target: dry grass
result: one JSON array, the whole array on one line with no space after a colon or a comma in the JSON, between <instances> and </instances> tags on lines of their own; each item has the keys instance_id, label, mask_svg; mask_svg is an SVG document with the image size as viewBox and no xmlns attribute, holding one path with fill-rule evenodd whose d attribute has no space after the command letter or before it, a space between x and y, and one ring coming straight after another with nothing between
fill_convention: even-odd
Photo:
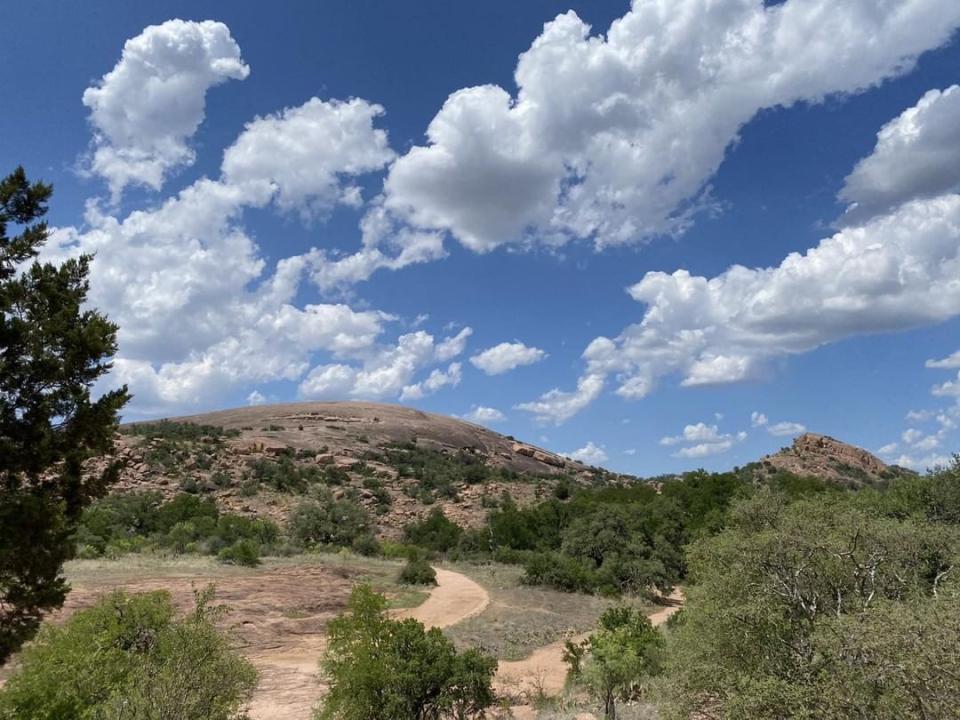
<instances>
[{"instance_id":1,"label":"dry grass","mask_svg":"<svg viewBox=\"0 0 960 720\"><path fill-rule=\"evenodd\" d=\"M452 568L475 580L491 594L491 604L483 613L446 630L446 634L461 648L480 647L502 660L521 660L539 647L592 630L603 611L623 601L522 585L520 581L523 571L521 567L504 565L476 565L462 564ZM630 600L647 611L654 607Z\"/></svg>"}]
</instances>

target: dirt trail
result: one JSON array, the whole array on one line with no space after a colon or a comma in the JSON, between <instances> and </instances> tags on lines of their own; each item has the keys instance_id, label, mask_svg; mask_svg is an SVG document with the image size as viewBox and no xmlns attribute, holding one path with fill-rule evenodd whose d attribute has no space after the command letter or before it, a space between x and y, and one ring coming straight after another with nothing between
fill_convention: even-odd
<instances>
[{"instance_id":1,"label":"dirt trail","mask_svg":"<svg viewBox=\"0 0 960 720\"><path fill-rule=\"evenodd\" d=\"M428 599L416 607L395 612L393 616L401 619L412 618L418 620L427 627L445 628L471 617L478 615L486 609L490 602L490 596L484 588L469 578L457 572L435 568L438 585L432 590Z\"/></svg>"},{"instance_id":2,"label":"dirt trail","mask_svg":"<svg viewBox=\"0 0 960 720\"><path fill-rule=\"evenodd\" d=\"M566 640L561 640L539 648L527 657L518 661L500 661L494 683L497 692L514 697L542 692L547 695L556 695L562 692L565 684L567 668L562 658ZM683 592L678 587L667 599L668 605L648 616L654 626L664 623L682 607ZM516 719L523 720L537 716L532 709L524 704L512 707ZM583 634L572 638L575 643L584 640L590 634Z\"/></svg>"},{"instance_id":3,"label":"dirt trail","mask_svg":"<svg viewBox=\"0 0 960 720\"><path fill-rule=\"evenodd\" d=\"M320 697L324 689L318 676L318 663L326 645L325 636L312 634L249 656L261 673L261 681L249 709L250 720L308 720L311 716L311 709ZM491 601L485 589L460 573L436 568L438 584L422 604L414 608L399 610L390 613L398 619L413 618L430 627L444 628L482 612Z\"/></svg>"}]
</instances>

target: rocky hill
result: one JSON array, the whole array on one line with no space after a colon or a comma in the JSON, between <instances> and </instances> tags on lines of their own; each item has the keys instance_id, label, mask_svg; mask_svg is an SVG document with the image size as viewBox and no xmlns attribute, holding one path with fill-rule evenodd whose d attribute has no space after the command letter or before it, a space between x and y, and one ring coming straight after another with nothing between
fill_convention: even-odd
<instances>
[{"instance_id":1,"label":"rocky hill","mask_svg":"<svg viewBox=\"0 0 960 720\"><path fill-rule=\"evenodd\" d=\"M491 506L507 491L521 507L548 496L561 484L589 485L630 480L583 464L465 421L399 406L354 402L300 403L239 408L155 422L123 425L115 453L124 466L113 492L154 490L169 498L183 490L213 496L223 509L283 520L301 497L317 484L325 484L339 497L347 495L355 498L377 517L381 536L396 537L403 526L439 505L451 519L467 527L480 525Z\"/></svg>"},{"instance_id":2,"label":"rocky hill","mask_svg":"<svg viewBox=\"0 0 960 720\"><path fill-rule=\"evenodd\" d=\"M864 449L840 441L828 436L811 433L806 433L797 437L791 446L763 458L759 462L762 472L772 474L778 471L785 471L801 476L812 476L849 486L857 487L886 481L910 472L902 468L888 465Z\"/></svg>"}]
</instances>

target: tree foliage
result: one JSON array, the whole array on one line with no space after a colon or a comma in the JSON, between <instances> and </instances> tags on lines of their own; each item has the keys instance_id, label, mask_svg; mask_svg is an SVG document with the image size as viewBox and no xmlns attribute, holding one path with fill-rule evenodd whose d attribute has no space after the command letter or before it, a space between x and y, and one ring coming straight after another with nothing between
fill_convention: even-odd
<instances>
[{"instance_id":1,"label":"tree foliage","mask_svg":"<svg viewBox=\"0 0 960 720\"><path fill-rule=\"evenodd\" d=\"M0 720L28 719L35 720L165 720L172 718L203 718L207 720L239 720L244 717L243 707L257 685L255 668L232 648L226 637L214 626L223 609L211 606L212 588L198 594L196 608L185 618L177 619L168 594L162 591L131 596L118 591L90 609L79 611L61 625L46 624L36 641L24 650L20 668L0 692Z\"/></svg>"},{"instance_id":2,"label":"tree foliage","mask_svg":"<svg viewBox=\"0 0 960 720\"><path fill-rule=\"evenodd\" d=\"M732 509L726 531L695 543L689 551L692 583L687 590L687 603L670 643L669 716L683 718L700 713L719 718L841 719L952 718L960 704L960 588L955 567L960 556L960 471L958 466L925 478L894 480L890 488L843 495L820 494L795 501L773 492L761 492Z\"/></svg>"},{"instance_id":3,"label":"tree foliage","mask_svg":"<svg viewBox=\"0 0 960 720\"><path fill-rule=\"evenodd\" d=\"M366 586L357 586L351 595L348 612L329 623L327 652L321 666L330 686L330 690L316 716L320 720L439 720L443 718L462 720L479 717L494 701L491 683L496 667L496 659L475 650L457 653L452 643L436 628L425 630L423 624L411 619L400 621L387 617L385 599Z\"/></svg>"},{"instance_id":4,"label":"tree foliage","mask_svg":"<svg viewBox=\"0 0 960 720\"><path fill-rule=\"evenodd\" d=\"M35 633L44 612L61 605L67 591L61 565L73 554L72 530L85 504L105 491L117 468L96 477L83 476L82 461L110 449L118 412L129 398L125 388L110 391L93 401L90 386L110 370L110 360L116 349L116 327L94 309L85 308L91 256L81 256L57 265L32 261L49 236L44 217L53 187L39 182L31 183L21 167L0 182L0 489L0 663ZM19 234L7 234L11 225L20 229Z\"/></svg>"},{"instance_id":5,"label":"tree foliage","mask_svg":"<svg viewBox=\"0 0 960 720\"><path fill-rule=\"evenodd\" d=\"M660 669L660 656L664 642L662 636L642 613L631 607L621 606L608 609L599 619L598 630L579 646L568 642L564 658L570 666L571 679L587 688L603 707L605 720L616 720L618 701L636 699L641 693L643 680L658 673Z\"/></svg>"},{"instance_id":6,"label":"tree foliage","mask_svg":"<svg viewBox=\"0 0 960 720\"><path fill-rule=\"evenodd\" d=\"M348 547L361 538L370 536L372 532L370 519L365 509L356 502L346 497L336 500L328 488L313 488L312 497L303 501L294 508L290 515L288 525L292 536L307 547L322 546L331 546Z\"/></svg>"},{"instance_id":7,"label":"tree foliage","mask_svg":"<svg viewBox=\"0 0 960 720\"><path fill-rule=\"evenodd\" d=\"M462 528L452 521L448 519L441 508L434 508L425 519L407 525L404 529L404 541L437 552L445 552L455 547L463 534Z\"/></svg>"}]
</instances>

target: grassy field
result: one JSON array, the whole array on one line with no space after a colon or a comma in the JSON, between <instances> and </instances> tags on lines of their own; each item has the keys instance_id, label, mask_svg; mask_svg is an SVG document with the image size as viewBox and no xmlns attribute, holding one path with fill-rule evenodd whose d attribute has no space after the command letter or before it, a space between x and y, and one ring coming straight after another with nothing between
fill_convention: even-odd
<instances>
[{"instance_id":1,"label":"grassy field","mask_svg":"<svg viewBox=\"0 0 960 720\"><path fill-rule=\"evenodd\" d=\"M490 606L480 615L448 628L445 632L461 648L480 647L503 660L521 660L539 647L592 630L603 611L623 601L606 598L562 592L520 584L523 568L506 565L477 565L463 564L450 567L470 577L485 588L491 596ZM654 606L631 600L630 602L651 612Z\"/></svg>"}]
</instances>

